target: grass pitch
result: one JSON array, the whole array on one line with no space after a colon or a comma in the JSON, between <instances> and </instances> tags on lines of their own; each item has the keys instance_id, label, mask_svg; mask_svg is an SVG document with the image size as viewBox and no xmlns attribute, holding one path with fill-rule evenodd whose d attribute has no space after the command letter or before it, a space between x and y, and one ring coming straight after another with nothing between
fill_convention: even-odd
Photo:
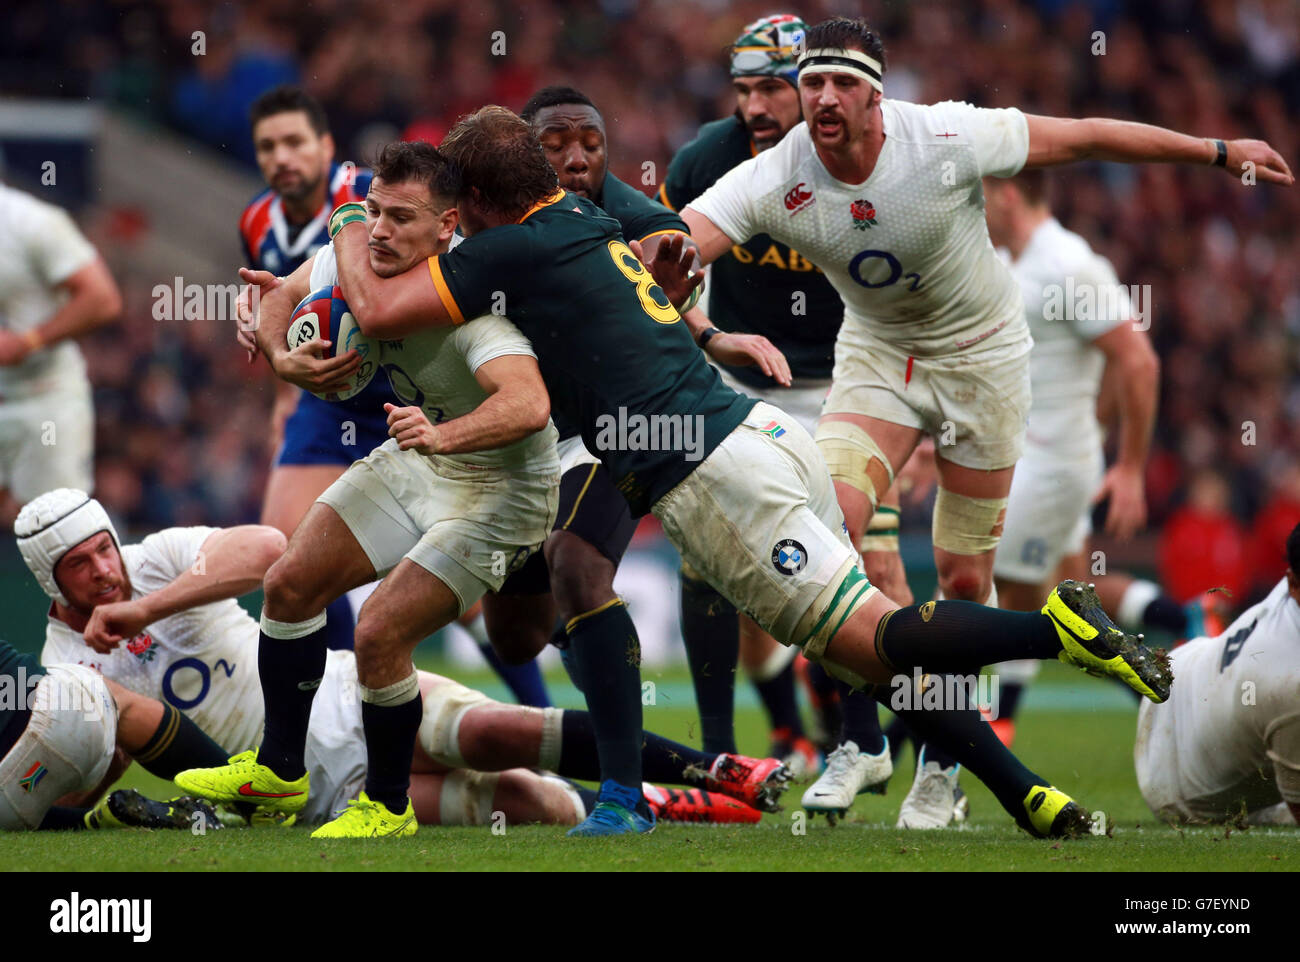
<instances>
[{"instance_id":1,"label":"grass pitch","mask_svg":"<svg viewBox=\"0 0 1300 962\"><path fill-rule=\"evenodd\" d=\"M1298 830L1202 828L1179 831L1159 823L1143 805L1131 763L1136 705L1120 691L1057 665L1049 665L1027 695L1018 722L1016 750L1025 762L1095 812L1103 811L1114 834L1063 842L1033 839L1017 829L989 792L970 775L962 778L973 808L966 827L938 832L903 832L892 827L914 771L906 752L885 796L861 796L847 818L832 828L821 819L810 820L799 834L801 785L785 795L785 810L754 826L716 827L663 823L650 837L571 841L560 827L512 826L497 836L488 828L422 828L414 838L375 843L366 840L312 841L305 829L223 830L197 836L182 832L0 833L0 869L7 871L198 871L205 872L300 871L586 870L609 871L1138 871L1296 871ZM679 673L647 676L657 684L656 704L645 707L646 726L687 743L697 743L698 731L688 680ZM747 684L737 690L740 749L752 755L766 751L765 727ZM175 790L135 768L122 782L163 798ZM551 693L562 706L581 707L580 696L560 677L551 677ZM491 676L459 676L500 696L499 684Z\"/></svg>"}]
</instances>

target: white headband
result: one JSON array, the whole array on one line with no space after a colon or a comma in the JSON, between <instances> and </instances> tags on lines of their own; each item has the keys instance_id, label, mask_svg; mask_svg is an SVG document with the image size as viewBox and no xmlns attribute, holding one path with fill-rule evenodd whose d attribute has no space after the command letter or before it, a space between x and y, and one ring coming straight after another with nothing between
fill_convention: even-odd
<instances>
[{"instance_id":1,"label":"white headband","mask_svg":"<svg viewBox=\"0 0 1300 962\"><path fill-rule=\"evenodd\" d=\"M805 51L798 63L799 74L840 72L855 75L865 80L883 94L882 73L880 62L864 53L856 50L840 48L822 48Z\"/></svg>"},{"instance_id":2,"label":"white headband","mask_svg":"<svg viewBox=\"0 0 1300 962\"><path fill-rule=\"evenodd\" d=\"M120 551L120 541L108 515L100 503L81 490L63 488L45 493L24 506L17 517L14 527L20 554L46 594L62 605L69 605L54 576L54 568L65 553L97 533L107 531Z\"/></svg>"}]
</instances>

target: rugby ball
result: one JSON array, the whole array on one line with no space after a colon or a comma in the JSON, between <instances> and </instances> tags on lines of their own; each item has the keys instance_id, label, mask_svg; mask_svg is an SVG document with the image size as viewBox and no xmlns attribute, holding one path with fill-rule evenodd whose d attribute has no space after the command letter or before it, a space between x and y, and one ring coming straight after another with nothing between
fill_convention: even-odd
<instances>
[{"instance_id":1,"label":"rugby ball","mask_svg":"<svg viewBox=\"0 0 1300 962\"><path fill-rule=\"evenodd\" d=\"M319 337L332 342L320 357L327 358L343 355L352 350L358 351L363 360L344 391L315 395L325 400L333 402L348 400L367 388L378 369L380 353L379 342L362 334L342 295L339 286L328 286L313 292L303 299L294 310L287 334L290 350Z\"/></svg>"}]
</instances>

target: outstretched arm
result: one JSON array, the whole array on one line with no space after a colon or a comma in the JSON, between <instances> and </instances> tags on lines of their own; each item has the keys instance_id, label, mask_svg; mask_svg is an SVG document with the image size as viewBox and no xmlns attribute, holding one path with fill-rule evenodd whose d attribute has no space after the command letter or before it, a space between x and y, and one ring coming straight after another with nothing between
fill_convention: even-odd
<instances>
[{"instance_id":1,"label":"outstretched arm","mask_svg":"<svg viewBox=\"0 0 1300 962\"><path fill-rule=\"evenodd\" d=\"M346 223L336 234L334 240L340 287L361 332L367 336L383 339L398 339L428 328L454 324L459 311L453 302L450 307L444 303L442 292L435 284L429 262L422 260L406 272L385 279L371 271L367 249L367 233L363 222Z\"/></svg>"},{"instance_id":2,"label":"outstretched arm","mask_svg":"<svg viewBox=\"0 0 1300 962\"><path fill-rule=\"evenodd\" d=\"M1074 119L1027 115L1029 146L1025 169L1038 168L1089 160L1129 163L1178 163L1213 165L1218 155L1217 141L1145 124L1102 118ZM1240 139L1226 142L1226 170L1239 176L1249 163L1259 181L1287 186L1294 184L1294 178L1284 159L1264 141ZM689 209L682 215L690 225Z\"/></svg>"}]
</instances>

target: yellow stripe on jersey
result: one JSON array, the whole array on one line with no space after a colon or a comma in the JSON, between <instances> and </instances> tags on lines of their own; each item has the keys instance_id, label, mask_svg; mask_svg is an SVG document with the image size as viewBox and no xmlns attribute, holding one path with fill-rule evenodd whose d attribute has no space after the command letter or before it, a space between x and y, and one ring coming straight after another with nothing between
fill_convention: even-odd
<instances>
[{"instance_id":1,"label":"yellow stripe on jersey","mask_svg":"<svg viewBox=\"0 0 1300 962\"><path fill-rule=\"evenodd\" d=\"M584 483L576 499L571 513L562 526L560 530L567 530L576 516L577 511L596 473L600 466L599 464L591 464L589 475Z\"/></svg>"},{"instance_id":2,"label":"yellow stripe on jersey","mask_svg":"<svg viewBox=\"0 0 1300 962\"><path fill-rule=\"evenodd\" d=\"M660 186L657 196L660 202L671 211L677 212L677 208L672 204L668 197L666 190L666 182Z\"/></svg>"},{"instance_id":3,"label":"yellow stripe on jersey","mask_svg":"<svg viewBox=\"0 0 1300 962\"><path fill-rule=\"evenodd\" d=\"M439 255L435 255L428 258L429 272L434 285L442 302L453 322L458 325L464 323L465 319L450 290L443 275L439 260Z\"/></svg>"},{"instance_id":4,"label":"yellow stripe on jersey","mask_svg":"<svg viewBox=\"0 0 1300 962\"><path fill-rule=\"evenodd\" d=\"M670 228L672 229L659 230L646 235L645 237L639 239L639 242L643 244L651 238L662 235L686 233L677 228Z\"/></svg>"},{"instance_id":5,"label":"yellow stripe on jersey","mask_svg":"<svg viewBox=\"0 0 1300 962\"><path fill-rule=\"evenodd\" d=\"M542 208L550 205L559 201L563 198L565 191L561 188L551 195L536 203L516 222L521 224L525 221L534 213Z\"/></svg>"},{"instance_id":6,"label":"yellow stripe on jersey","mask_svg":"<svg viewBox=\"0 0 1300 962\"><path fill-rule=\"evenodd\" d=\"M621 598L616 597L593 609L575 616L566 623L565 628L566 634L571 634L574 629L581 621L604 611L617 605L623 605L624 603Z\"/></svg>"}]
</instances>

